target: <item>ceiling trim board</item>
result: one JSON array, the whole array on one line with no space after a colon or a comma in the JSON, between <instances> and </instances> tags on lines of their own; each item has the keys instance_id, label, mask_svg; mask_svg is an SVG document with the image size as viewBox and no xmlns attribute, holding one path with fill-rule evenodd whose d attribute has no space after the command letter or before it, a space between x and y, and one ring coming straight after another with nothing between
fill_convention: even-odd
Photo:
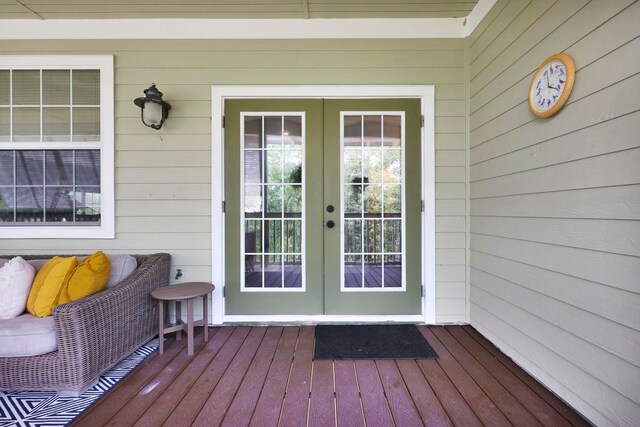
<instances>
[{"instance_id":1,"label":"ceiling trim board","mask_svg":"<svg viewBox=\"0 0 640 427\"><path fill-rule=\"evenodd\" d=\"M419 19L246 19L177 19L83 20L0 20L0 39L11 40L46 39L397 39L420 38L465 38L464 18L421 18Z\"/></svg>"},{"instance_id":2,"label":"ceiling trim board","mask_svg":"<svg viewBox=\"0 0 640 427\"><path fill-rule=\"evenodd\" d=\"M480 23L486 16L498 0L479 0L475 7L473 8L471 12L467 17L463 24L464 26L464 37L470 36Z\"/></svg>"}]
</instances>

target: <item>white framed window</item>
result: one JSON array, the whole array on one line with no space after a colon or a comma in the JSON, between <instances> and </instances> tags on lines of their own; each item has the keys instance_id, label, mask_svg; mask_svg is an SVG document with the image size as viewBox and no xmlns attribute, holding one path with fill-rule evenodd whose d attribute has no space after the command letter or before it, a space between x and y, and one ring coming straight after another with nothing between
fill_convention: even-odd
<instances>
[{"instance_id":1,"label":"white framed window","mask_svg":"<svg viewBox=\"0 0 640 427\"><path fill-rule=\"evenodd\" d=\"M114 238L114 100L113 57L109 55L91 56L85 55L46 56L0 56L0 238Z\"/></svg>"},{"instance_id":2,"label":"white framed window","mask_svg":"<svg viewBox=\"0 0 640 427\"><path fill-rule=\"evenodd\" d=\"M382 291L401 292L406 291L405 237L406 233L405 214L405 112L343 112L340 119L341 137L341 214L344 231L341 235L341 292L378 292Z\"/></svg>"},{"instance_id":3,"label":"white framed window","mask_svg":"<svg viewBox=\"0 0 640 427\"><path fill-rule=\"evenodd\" d=\"M242 218L240 235L242 256L241 292L305 292L305 216L304 212L305 192L304 166L305 150L305 112L242 112L241 117L241 206Z\"/></svg>"}]
</instances>

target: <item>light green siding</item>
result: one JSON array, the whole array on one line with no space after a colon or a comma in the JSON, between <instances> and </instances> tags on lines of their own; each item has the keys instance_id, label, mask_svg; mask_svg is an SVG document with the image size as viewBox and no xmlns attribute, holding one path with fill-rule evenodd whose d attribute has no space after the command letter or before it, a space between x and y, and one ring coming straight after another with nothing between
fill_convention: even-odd
<instances>
[{"instance_id":1,"label":"light green siding","mask_svg":"<svg viewBox=\"0 0 640 427\"><path fill-rule=\"evenodd\" d=\"M637 425L640 415L640 186L640 26L640 3L631 1L534 1L500 0L467 41L469 49L470 195L470 322L501 349L597 425ZM573 57L577 68L575 87L564 109L551 119L536 120L527 107L527 91L534 71L545 58L561 51Z\"/></svg>"},{"instance_id":2,"label":"light green siding","mask_svg":"<svg viewBox=\"0 0 640 427\"><path fill-rule=\"evenodd\" d=\"M386 40L82 40L0 41L0 54L113 54L115 59L115 154L116 240L0 240L0 253L65 253L103 249L112 252L170 252L173 257L172 278L177 267L183 270L181 281L211 280L211 234L220 232L211 228L211 85L234 84L435 84L436 140L436 238L437 322L465 322L465 146L466 118L464 53L465 43L462 39ZM173 107L168 120L159 132L144 127L139 118L139 109L132 103L153 81Z\"/></svg>"}]
</instances>

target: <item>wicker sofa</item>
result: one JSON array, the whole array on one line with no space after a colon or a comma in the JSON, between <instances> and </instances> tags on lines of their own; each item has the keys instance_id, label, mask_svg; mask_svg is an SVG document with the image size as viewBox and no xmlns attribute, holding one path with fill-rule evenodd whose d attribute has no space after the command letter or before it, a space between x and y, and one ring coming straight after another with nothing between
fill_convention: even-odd
<instances>
[{"instance_id":1,"label":"wicker sofa","mask_svg":"<svg viewBox=\"0 0 640 427\"><path fill-rule=\"evenodd\" d=\"M83 299L58 306L53 313L58 350L43 355L24 357L0 357L0 390L7 391L34 390L54 390L69 395L77 395L95 383L99 376L158 333L158 307L149 294L153 290L169 283L170 255L162 253L147 255L135 255L138 266L130 276L115 286ZM21 256L25 259L48 258L48 256Z\"/></svg>"}]
</instances>

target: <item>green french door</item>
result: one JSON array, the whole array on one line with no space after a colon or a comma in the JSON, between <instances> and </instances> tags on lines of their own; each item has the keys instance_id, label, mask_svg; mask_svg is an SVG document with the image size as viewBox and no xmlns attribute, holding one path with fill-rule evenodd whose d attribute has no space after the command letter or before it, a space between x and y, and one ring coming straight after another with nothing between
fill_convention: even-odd
<instances>
[{"instance_id":1,"label":"green french door","mask_svg":"<svg viewBox=\"0 0 640 427\"><path fill-rule=\"evenodd\" d=\"M225 313L232 315L415 315L421 314L421 204L420 101L416 99L244 99L225 101Z\"/></svg>"}]
</instances>

